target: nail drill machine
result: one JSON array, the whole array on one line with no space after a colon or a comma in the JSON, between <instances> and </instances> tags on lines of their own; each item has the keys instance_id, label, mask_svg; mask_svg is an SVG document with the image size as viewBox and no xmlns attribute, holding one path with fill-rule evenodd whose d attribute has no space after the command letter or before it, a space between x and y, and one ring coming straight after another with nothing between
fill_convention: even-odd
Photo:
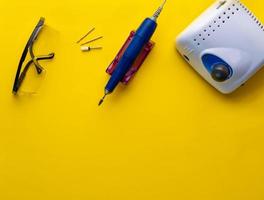
<instances>
[{"instance_id":1,"label":"nail drill machine","mask_svg":"<svg viewBox=\"0 0 264 200\"><path fill-rule=\"evenodd\" d=\"M214 87L221 92L225 94L231 93L241 86L259 70L261 69L264 64L264 26L248 8L238 0L226 0L224 1L217 1L199 17L185 30L180 34L176 41L176 45L179 52L190 65L207 81Z\"/></svg>"}]
</instances>

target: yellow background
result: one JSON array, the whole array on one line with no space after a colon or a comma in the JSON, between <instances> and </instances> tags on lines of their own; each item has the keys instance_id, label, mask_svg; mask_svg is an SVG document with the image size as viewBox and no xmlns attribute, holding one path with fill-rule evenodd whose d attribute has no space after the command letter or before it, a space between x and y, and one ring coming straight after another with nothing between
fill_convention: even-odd
<instances>
[{"instance_id":1,"label":"yellow background","mask_svg":"<svg viewBox=\"0 0 264 200\"><path fill-rule=\"evenodd\" d=\"M175 37L194 19L214 1L212 0L169 0L159 20L159 26L153 38L156 46L130 85L126 87L121 86L107 99L102 107L98 108L97 104L103 93L103 89L108 78L105 71L131 30L135 29L145 17L151 15L161 1L141 0L108 1L104 0L66 0L62 1L48 0L44 1L32 0L1 0L0 23L1 56L0 71L0 200L81 200L85 199L94 200L168 200L172 199L189 200L264 200L263 125L264 113L264 71L260 72L243 87L233 94L225 96L219 93L198 76L177 53L174 46ZM36 95L25 95L14 97L11 91L18 62L25 44L40 16L46 17L46 26L38 39L35 50L36 55L56 51L56 57L53 61L41 62L48 72L44 83ZM94 25L97 30L88 38L103 35L104 39L93 44L95 46L103 46L104 50L82 53L75 42ZM243 0L264 22L264 1Z\"/></svg>"}]
</instances>

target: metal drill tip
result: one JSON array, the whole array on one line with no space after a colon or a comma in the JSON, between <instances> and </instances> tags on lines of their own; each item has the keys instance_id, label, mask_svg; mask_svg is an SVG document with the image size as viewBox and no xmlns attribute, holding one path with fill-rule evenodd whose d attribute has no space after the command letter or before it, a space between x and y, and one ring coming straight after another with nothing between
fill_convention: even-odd
<instances>
[{"instance_id":1,"label":"metal drill tip","mask_svg":"<svg viewBox=\"0 0 264 200\"><path fill-rule=\"evenodd\" d=\"M98 106L101 106L104 101L102 98L99 102Z\"/></svg>"},{"instance_id":2,"label":"metal drill tip","mask_svg":"<svg viewBox=\"0 0 264 200\"><path fill-rule=\"evenodd\" d=\"M93 42L94 42L103 38L103 36L99 36L101 37L98 37L94 39L88 41L82 44L81 45L81 46L92 43Z\"/></svg>"},{"instance_id":3,"label":"metal drill tip","mask_svg":"<svg viewBox=\"0 0 264 200\"><path fill-rule=\"evenodd\" d=\"M104 96L99 102L98 106L101 106L104 101L104 100L106 96L106 93Z\"/></svg>"},{"instance_id":4,"label":"metal drill tip","mask_svg":"<svg viewBox=\"0 0 264 200\"><path fill-rule=\"evenodd\" d=\"M154 14L152 17L152 18L155 22L161 13L167 1L168 0L164 0L160 7L158 9Z\"/></svg>"},{"instance_id":5,"label":"metal drill tip","mask_svg":"<svg viewBox=\"0 0 264 200\"><path fill-rule=\"evenodd\" d=\"M168 0L164 0L161 6L163 8L165 5L167 1Z\"/></svg>"},{"instance_id":6,"label":"metal drill tip","mask_svg":"<svg viewBox=\"0 0 264 200\"><path fill-rule=\"evenodd\" d=\"M91 29L91 30L80 39L76 42L78 44L90 34L96 29L94 28Z\"/></svg>"}]
</instances>

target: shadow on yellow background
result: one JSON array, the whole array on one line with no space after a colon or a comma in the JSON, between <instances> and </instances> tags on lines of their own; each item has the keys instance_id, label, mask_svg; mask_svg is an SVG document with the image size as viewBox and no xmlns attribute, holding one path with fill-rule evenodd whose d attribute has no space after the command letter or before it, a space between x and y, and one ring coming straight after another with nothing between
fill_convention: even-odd
<instances>
[{"instance_id":1,"label":"shadow on yellow background","mask_svg":"<svg viewBox=\"0 0 264 200\"><path fill-rule=\"evenodd\" d=\"M198 76L176 52L174 42L177 35L206 8L214 1L212 0L185 1L169 0L159 20L159 27L153 38L157 45L129 86L121 86L108 98L103 106L98 108L97 104L102 95L105 84L109 77L105 71L131 30L136 29L142 20L153 13L161 1L131 1L81 0L73 1L67 0L63 1L1 0L0 36L1 44L0 84L1 125L0 132L0 200L48 200L119 199L132 200L139 199L224 200L264 200L263 146L264 94L264 74L263 69L243 87L234 93L226 96L219 93ZM14 97L11 92L17 66L24 46L40 16L46 17L46 26L39 37L35 47L35 54L45 54L53 51L57 54L54 60L42 63L47 73L44 82L35 95L21 95ZM105 49L83 54L75 42L93 26L97 28L90 38L103 35L105 39L93 43ZM263 1L242 1L254 11L259 18L264 22Z\"/></svg>"}]
</instances>

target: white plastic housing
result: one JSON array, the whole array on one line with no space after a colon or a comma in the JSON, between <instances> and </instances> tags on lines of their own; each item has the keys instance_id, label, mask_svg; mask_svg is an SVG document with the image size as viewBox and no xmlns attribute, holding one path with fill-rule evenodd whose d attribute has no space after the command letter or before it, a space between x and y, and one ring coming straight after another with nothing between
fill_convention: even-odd
<instances>
[{"instance_id":1,"label":"white plastic housing","mask_svg":"<svg viewBox=\"0 0 264 200\"><path fill-rule=\"evenodd\" d=\"M254 15L238 0L228 0L224 1L218 1L209 8L199 17L185 30L180 34L176 41L176 45L178 50L200 75L218 90L223 93L227 94L232 92L242 85L262 67L264 63L264 27ZM211 54L218 57L226 62L231 67L233 72L231 77L227 80L223 82L218 82L213 79L210 73L204 65L202 61L202 56L206 54Z\"/></svg>"}]
</instances>

